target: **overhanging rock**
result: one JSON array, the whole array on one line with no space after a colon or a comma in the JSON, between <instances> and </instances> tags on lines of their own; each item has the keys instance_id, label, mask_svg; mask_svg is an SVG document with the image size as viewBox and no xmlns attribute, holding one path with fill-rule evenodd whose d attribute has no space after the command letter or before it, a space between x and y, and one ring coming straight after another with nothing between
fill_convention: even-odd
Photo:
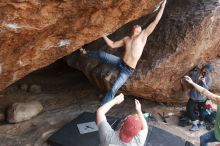
<instances>
[{"instance_id":1,"label":"overhanging rock","mask_svg":"<svg viewBox=\"0 0 220 146\"><path fill-rule=\"evenodd\" d=\"M0 90L1 90L33 71L48 65L61 58L75 51L77 48L98 38L105 32L111 32L128 22L152 11L156 5L161 1L159 0L122 0L118 1L112 0L107 0L103 1L97 0L69 0L57 1L21 0L17 1L11 0L1 0L0 5L0 17L1 15L0 24L0 65L2 72L0 75Z\"/></svg>"},{"instance_id":2,"label":"overhanging rock","mask_svg":"<svg viewBox=\"0 0 220 146\"><path fill-rule=\"evenodd\" d=\"M125 93L161 102L176 103L182 103L187 101L186 93L183 93L180 89L180 79L188 72L197 65L208 61L216 57L220 51L220 5L218 0L168 0L168 3L161 21L154 32L149 38L141 58L134 73L125 84L122 89ZM102 90L110 88L117 75L117 70L102 61L85 57L78 57L74 56L68 58L68 64L84 72L87 77ZM120 29L110 36L113 40L117 40L128 34L132 25L137 23L146 26L152 18L145 16L136 21L124 26ZM100 39L84 47L88 50L104 50L122 57L122 53L119 51L112 50L105 46L103 40Z\"/></svg>"}]
</instances>

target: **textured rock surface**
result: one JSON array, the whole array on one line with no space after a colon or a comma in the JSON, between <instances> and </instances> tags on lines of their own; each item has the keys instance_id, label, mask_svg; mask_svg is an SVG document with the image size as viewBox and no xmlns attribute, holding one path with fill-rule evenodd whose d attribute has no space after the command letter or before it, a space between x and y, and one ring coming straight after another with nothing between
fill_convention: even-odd
<instances>
[{"instance_id":1,"label":"textured rock surface","mask_svg":"<svg viewBox=\"0 0 220 146\"><path fill-rule=\"evenodd\" d=\"M220 59L218 56L218 58L212 61L211 62L212 66L213 64L214 69L214 73L212 74L213 78L212 90L216 92L220 93Z\"/></svg>"},{"instance_id":2,"label":"textured rock surface","mask_svg":"<svg viewBox=\"0 0 220 146\"><path fill-rule=\"evenodd\" d=\"M123 87L123 91L129 94L161 102L183 102L187 100L185 95L187 95L180 90L180 78L182 77L195 66L216 57L220 51L220 15L219 0L214 0L169 0L163 17L156 29L149 38L141 58L133 75L126 83ZM86 76L101 89L105 90L111 86L109 83L112 83L117 75L117 70L99 60L82 57L76 58L77 54L74 54L68 58L68 64L83 71ZM122 56L121 52L109 50L104 44L103 40L100 39L84 47L89 50L96 49L106 50L117 55ZM120 29L110 37L114 40L116 40L129 33L128 31L132 24L132 23ZM138 23L144 26L149 22L148 17L144 17L137 20L134 24Z\"/></svg>"},{"instance_id":3,"label":"textured rock surface","mask_svg":"<svg viewBox=\"0 0 220 146\"><path fill-rule=\"evenodd\" d=\"M10 106L7 111L7 121L10 123L16 123L24 121L29 120L40 113L43 109L43 107L41 103L37 101L30 101L32 102L20 103L15 103Z\"/></svg>"},{"instance_id":4,"label":"textured rock surface","mask_svg":"<svg viewBox=\"0 0 220 146\"><path fill-rule=\"evenodd\" d=\"M106 32L112 32L122 25L147 13L153 10L155 5L161 1L159 0L122 0L118 1L112 0L107 0L103 1L97 0L71 0L67 1L33 0L0 0L0 73L2 68L2 73L0 76L0 90L4 89L7 86L31 72L40 68L48 65L60 58L71 53L84 44L92 41L96 39Z\"/></svg>"},{"instance_id":5,"label":"textured rock surface","mask_svg":"<svg viewBox=\"0 0 220 146\"><path fill-rule=\"evenodd\" d=\"M33 86L32 84L29 88L29 92L36 93L41 93L42 91L42 90L41 86L33 84Z\"/></svg>"},{"instance_id":6,"label":"textured rock surface","mask_svg":"<svg viewBox=\"0 0 220 146\"><path fill-rule=\"evenodd\" d=\"M0 95L0 117L5 108L8 104L16 102L23 102L37 100L43 104L45 111L30 120L15 124L1 123L0 130L0 146L49 146L46 142L49 136L69 122L83 112L95 112L99 104L99 99L96 97L99 93L97 89L93 85L89 84L88 80L79 72L75 72L64 64L61 66L53 66L48 67L42 71L38 71L31 74L6 89L7 96L1 97ZM208 132L203 128L199 132L193 133L188 130L188 127L183 127L177 126L181 108L177 107L160 105L144 100L140 99L142 106L142 110L151 113L157 120L157 122L150 122L147 124L152 124L183 138L191 142L197 146L199 143L199 136L205 132ZM124 117L126 115L135 113L134 98L126 96L126 100L120 105L116 106L109 111L107 115ZM24 91L20 93L19 85L24 83L29 84L38 84L42 86L44 90L44 94L28 94ZM171 116L167 120L168 124L163 123L158 113L175 113L175 116Z\"/></svg>"}]
</instances>

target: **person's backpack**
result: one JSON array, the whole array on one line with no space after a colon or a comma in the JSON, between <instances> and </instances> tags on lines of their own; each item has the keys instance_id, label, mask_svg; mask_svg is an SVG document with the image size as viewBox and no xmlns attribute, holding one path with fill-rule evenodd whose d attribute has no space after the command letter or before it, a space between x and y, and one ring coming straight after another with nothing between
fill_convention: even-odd
<instances>
[{"instance_id":1,"label":"person's backpack","mask_svg":"<svg viewBox=\"0 0 220 146\"><path fill-rule=\"evenodd\" d=\"M188 117L183 117L179 119L178 125L182 127L184 127L190 125L190 121Z\"/></svg>"}]
</instances>

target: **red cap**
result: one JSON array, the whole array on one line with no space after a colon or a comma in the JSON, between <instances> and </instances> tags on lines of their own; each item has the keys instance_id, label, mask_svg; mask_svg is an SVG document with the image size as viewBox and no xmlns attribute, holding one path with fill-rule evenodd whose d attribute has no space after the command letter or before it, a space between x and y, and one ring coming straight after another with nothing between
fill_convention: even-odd
<instances>
[{"instance_id":1,"label":"red cap","mask_svg":"<svg viewBox=\"0 0 220 146\"><path fill-rule=\"evenodd\" d=\"M125 142L126 143L127 143L132 140L132 138L138 134L142 127L142 123L139 117L133 115L129 115L129 117L128 115L126 119L125 117L125 119L120 130L119 136L121 141Z\"/></svg>"},{"instance_id":2,"label":"red cap","mask_svg":"<svg viewBox=\"0 0 220 146\"><path fill-rule=\"evenodd\" d=\"M209 104L207 104L206 107L207 109L211 109L213 107Z\"/></svg>"}]
</instances>

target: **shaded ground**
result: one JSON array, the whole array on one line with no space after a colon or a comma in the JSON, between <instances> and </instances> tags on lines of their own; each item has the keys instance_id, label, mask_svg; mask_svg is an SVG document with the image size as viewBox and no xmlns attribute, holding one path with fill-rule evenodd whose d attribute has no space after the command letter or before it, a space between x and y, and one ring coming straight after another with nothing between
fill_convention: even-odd
<instances>
[{"instance_id":1,"label":"shaded ground","mask_svg":"<svg viewBox=\"0 0 220 146\"><path fill-rule=\"evenodd\" d=\"M76 117L84 111L95 112L99 103L99 90L89 83L87 79L79 72L68 67L60 61L42 70L35 72L9 87L5 91L0 97L0 118L1 122L0 129L0 146L47 146L46 140L51 134ZM202 130L199 132L192 133L188 131L189 127L183 128L177 126L179 111L183 109L182 107L167 106L140 99L143 111L152 113L159 122L152 122L150 123L158 126L188 140L197 145L199 144L199 136L207 130ZM4 110L7 106L16 101L31 101L34 100L38 100L43 104L44 110L41 114L31 120L16 124L9 124L3 121ZM112 109L108 114L110 115L121 116L126 115L131 113L135 113L134 104L134 97L126 96L126 100L120 105ZM20 84L25 84L29 85L36 84L41 86L43 91L39 94L35 94L24 91L20 89ZM174 113L174 115L167 120L168 124L163 123L158 114L163 112L168 113Z\"/></svg>"}]
</instances>

